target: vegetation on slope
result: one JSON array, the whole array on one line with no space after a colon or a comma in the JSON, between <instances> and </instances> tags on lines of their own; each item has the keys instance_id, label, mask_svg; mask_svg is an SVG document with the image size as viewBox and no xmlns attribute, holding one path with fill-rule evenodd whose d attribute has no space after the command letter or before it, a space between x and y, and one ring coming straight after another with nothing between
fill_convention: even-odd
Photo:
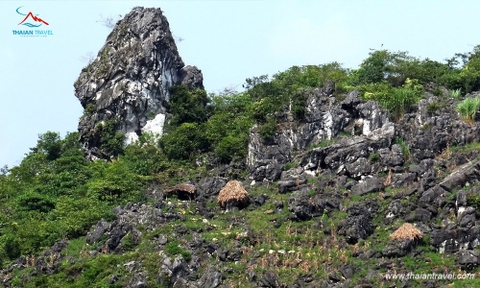
<instances>
[{"instance_id":1,"label":"vegetation on slope","mask_svg":"<svg viewBox=\"0 0 480 288\"><path fill-rule=\"evenodd\" d=\"M397 121L419 101L426 90L435 94L443 93L441 89L429 88L430 83L454 92L455 98L460 98L460 91L467 93L480 89L480 45L470 53L458 54L442 63L428 59L421 60L402 52L393 53L386 50L372 51L358 69L350 70L335 62L316 66L293 67L270 78L266 75L247 79L244 92L225 91L217 95L180 86L172 88L170 111L173 115L165 135L158 140L153 135L143 134L138 142L125 148L121 147L123 135L114 132L115 123L105 123L101 141L104 148L119 157L110 162L87 162L81 151L77 133L70 133L62 140L58 133L48 132L39 136L39 140L18 166L10 168L5 167L0 172L0 267L6 267L20 256L34 257L61 239L70 239L68 253L75 257L75 263L65 263L52 278L41 275L35 278L18 278L19 284L34 287L79 287L102 283L106 285L111 274L128 274L120 264L136 259L143 259L148 270L154 271L157 252L148 241L159 234L167 235L175 227L186 226L189 231L204 231L204 238L209 241L225 240L222 245L233 246L238 236L247 230L252 230L262 242L257 247L258 251L244 251L251 257L262 248L260 256L262 265L255 268L262 273L268 268L275 269L286 284L298 276L314 271L316 277L327 277L321 268L326 265L334 266L359 261L351 256L355 252L345 247L332 246L338 236L332 228L346 216L342 211L326 212L322 219L323 229L314 229L315 220L283 223L288 211L273 215L271 211L278 209L274 203L286 203L288 196L279 194L272 188L258 188L251 192L253 196L268 195L272 200L264 207L243 213L219 214L209 224L198 221L192 208L184 209L186 221L177 220L156 231L144 231L146 235L140 244L124 245L132 249L121 255L102 255L96 258L85 257L85 234L100 219L112 220L115 216L111 212L114 207L131 202L149 202L149 187L157 185L168 186L196 177L206 176L207 171L220 165L245 161L250 128L257 123L263 139L268 140L277 128L276 113L287 111L298 121L305 121L305 89L323 86L330 80L334 81L336 95L358 89L364 99L377 101L390 112L392 119ZM447 269L452 261L448 256L439 256L424 244L425 257L432 260L419 268L410 255L403 258L407 266L420 269ZM191 256L183 247L185 239L169 242L165 252L174 255L181 255L186 259ZM458 112L471 124L479 107L465 102L459 104ZM381 230L375 240L361 241L356 248L386 244L389 232ZM228 264L235 271L244 271L246 259ZM246 285L238 274L232 273L227 280L234 284ZM238 218L244 226L234 227L228 222ZM269 229L273 222L280 223L280 229ZM243 170L240 174L229 176L242 178L247 172ZM387 229L398 227L403 223L393 223ZM359 274L356 282L366 275ZM380 225L382 219L374 219ZM271 254L262 251L278 251Z\"/></svg>"}]
</instances>

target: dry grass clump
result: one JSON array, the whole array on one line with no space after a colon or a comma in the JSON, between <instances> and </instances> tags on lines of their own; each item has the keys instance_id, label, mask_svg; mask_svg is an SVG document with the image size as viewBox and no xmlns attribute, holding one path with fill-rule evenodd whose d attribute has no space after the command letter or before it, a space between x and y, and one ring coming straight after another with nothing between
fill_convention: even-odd
<instances>
[{"instance_id":1,"label":"dry grass clump","mask_svg":"<svg viewBox=\"0 0 480 288\"><path fill-rule=\"evenodd\" d=\"M180 191L192 194L194 194L196 190L196 188L194 185L187 183L181 183L165 190L166 193L170 193Z\"/></svg>"},{"instance_id":2,"label":"dry grass clump","mask_svg":"<svg viewBox=\"0 0 480 288\"><path fill-rule=\"evenodd\" d=\"M167 194L174 193L176 193L178 197L182 199L186 198L186 199L194 197L196 194L196 188L194 185L187 183L183 183L176 185L165 190L163 191Z\"/></svg>"},{"instance_id":3,"label":"dry grass clump","mask_svg":"<svg viewBox=\"0 0 480 288\"><path fill-rule=\"evenodd\" d=\"M404 223L404 224L391 234L390 237L391 240L399 240L410 239L408 240L420 239L423 237L422 233L416 227L409 223Z\"/></svg>"},{"instance_id":4,"label":"dry grass clump","mask_svg":"<svg viewBox=\"0 0 480 288\"><path fill-rule=\"evenodd\" d=\"M219 203L223 208L228 202L233 201L242 202L246 200L248 196L248 193L244 188L240 182L235 180L231 180L226 184L224 188L220 190L220 191L217 199Z\"/></svg>"}]
</instances>

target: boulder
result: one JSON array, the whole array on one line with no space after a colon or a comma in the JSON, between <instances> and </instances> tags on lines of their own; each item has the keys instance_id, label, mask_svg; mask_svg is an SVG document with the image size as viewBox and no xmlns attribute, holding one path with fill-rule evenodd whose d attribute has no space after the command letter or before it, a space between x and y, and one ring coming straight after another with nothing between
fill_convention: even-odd
<instances>
[{"instance_id":1,"label":"boulder","mask_svg":"<svg viewBox=\"0 0 480 288\"><path fill-rule=\"evenodd\" d=\"M363 181L353 186L351 189L352 194L357 195L362 195L374 192L379 192L383 190L384 189L384 185L382 180L378 178L374 177L370 178L367 178Z\"/></svg>"},{"instance_id":2,"label":"boulder","mask_svg":"<svg viewBox=\"0 0 480 288\"><path fill-rule=\"evenodd\" d=\"M344 221L339 224L338 231L339 235L345 236L347 243L352 244L356 244L359 239L367 239L374 231L375 227L372 222L372 216L368 208L363 204L355 204L347 208L348 217Z\"/></svg>"},{"instance_id":3,"label":"boulder","mask_svg":"<svg viewBox=\"0 0 480 288\"><path fill-rule=\"evenodd\" d=\"M456 253L456 261L464 270L471 271L477 267L480 263L480 255L479 251L475 250L463 250L465 251L460 251Z\"/></svg>"},{"instance_id":4,"label":"boulder","mask_svg":"<svg viewBox=\"0 0 480 288\"><path fill-rule=\"evenodd\" d=\"M214 266L210 265L207 270L203 274L199 280L198 283L201 287L210 288L214 288L219 287L223 279L223 276Z\"/></svg>"},{"instance_id":5,"label":"boulder","mask_svg":"<svg viewBox=\"0 0 480 288\"><path fill-rule=\"evenodd\" d=\"M93 229L93 231L89 231L87 234L86 239L86 243L90 245L91 245L100 240L105 233L109 228L110 224L106 221L103 219L98 222L97 223Z\"/></svg>"}]
</instances>

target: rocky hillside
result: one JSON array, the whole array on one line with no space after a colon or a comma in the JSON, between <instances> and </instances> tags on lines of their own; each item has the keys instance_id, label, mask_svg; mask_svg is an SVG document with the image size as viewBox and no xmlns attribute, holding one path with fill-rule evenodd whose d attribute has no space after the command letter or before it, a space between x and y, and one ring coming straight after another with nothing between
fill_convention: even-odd
<instances>
[{"instance_id":1,"label":"rocky hillside","mask_svg":"<svg viewBox=\"0 0 480 288\"><path fill-rule=\"evenodd\" d=\"M77 133L71 133L62 140L56 132L45 132L19 166L0 170L0 283L5 287L379 287L478 287L480 272L480 136L479 129L480 91L480 49L457 55L445 63L413 58L406 53L394 53L384 50L371 52L357 70L344 69L336 62L314 66L293 67L272 77L262 76L247 79L243 92L231 91L207 96L199 69L182 64L166 20L159 9L136 8L115 26L96 60L84 69L75 85L76 93L85 109Z\"/></svg>"}]
</instances>

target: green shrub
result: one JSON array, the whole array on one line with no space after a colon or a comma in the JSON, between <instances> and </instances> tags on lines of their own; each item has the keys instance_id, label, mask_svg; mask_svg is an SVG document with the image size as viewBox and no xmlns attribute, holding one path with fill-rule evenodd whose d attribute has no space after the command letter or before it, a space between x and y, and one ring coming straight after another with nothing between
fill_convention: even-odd
<instances>
[{"instance_id":1,"label":"green shrub","mask_svg":"<svg viewBox=\"0 0 480 288\"><path fill-rule=\"evenodd\" d=\"M56 208L49 218L53 221L51 229L59 232L59 237L69 237L70 239L85 235L88 230L102 218L109 220L111 217L110 209L114 206L111 204L86 197L76 199L72 197L67 197L63 196L58 198Z\"/></svg>"},{"instance_id":2,"label":"green shrub","mask_svg":"<svg viewBox=\"0 0 480 288\"><path fill-rule=\"evenodd\" d=\"M183 258L187 261L191 260L191 253L188 251L180 247L178 242L174 241L166 244L165 249L165 253L170 256L182 255Z\"/></svg>"},{"instance_id":3,"label":"green shrub","mask_svg":"<svg viewBox=\"0 0 480 288\"><path fill-rule=\"evenodd\" d=\"M369 162L374 162L378 161L380 157L379 153L375 152L375 153L370 154L369 159L368 157Z\"/></svg>"},{"instance_id":4,"label":"green shrub","mask_svg":"<svg viewBox=\"0 0 480 288\"><path fill-rule=\"evenodd\" d=\"M401 147L403 156L404 156L404 160L406 161L410 160L412 155L411 154L409 146L405 142L402 138L398 137L396 139L396 144L397 144Z\"/></svg>"},{"instance_id":5,"label":"green shrub","mask_svg":"<svg viewBox=\"0 0 480 288\"><path fill-rule=\"evenodd\" d=\"M467 202L468 206L471 206L477 209L480 209L480 194L478 193L471 193L467 195Z\"/></svg>"},{"instance_id":6,"label":"green shrub","mask_svg":"<svg viewBox=\"0 0 480 288\"><path fill-rule=\"evenodd\" d=\"M215 155L219 158L221 162L226 163L237 157L242 158L246 156L247 151L246 149L248 141L248 138L245 137L245 135L240 135L234 136L229 134L220 141L215 149Z\"/></svg>"},{"instance_id":7,"label":"green shrub","mask_svg":"<svg viewBox=\"0 0 480 288\"><path fill-rule=\"evenodd\" d=\"M89 116L93 115L93 114L95 111L95 106L91 103L87 104L87 105L84 110L84 115Z\"/></svg>"},{"instance_id":8,"label":"green shrub","mask_svg":"<svg viewBox=\"0 0 480 288\"><path fill-rule=\"evenodd\" d=\"M131 251L138 245L135 242L133 234L130 231L128 234L123 237L121 241L122 245L122 247L124 250L125 251Z\"/></svg>"},{"instance_id":9,"label":"green shrub","mask_svg":"<svg viewBox=\"0 0 480 288\"><path fill-rule=\"evenodd\" d=\"M200 152L209 150L209 144L199 124L195 123L183 123L172 131L162 136L159 141L160 146L164 152L168 159L181 160L186 160L191 158Z\"/></svg>"},{"instance_id":10,"label":"green shrub","mask_svg":"<svg viewBox=\"0 0 480 288\"><path fill-rule=\"evenodd\" d=\"M443 96L443 92L441 88L438 86L436 86L434 90L432 92L433 95L438 96Z\"/></svg>"},{"instance_id":11,"label":"green shrub","mask_svg":"<svg viewBox=\"0 0 480 288\"><path fill-rule=\"evenodd\" d=\"M464 121L471 125L473 124L477 110L478 111L480 107L480 97L475 97L477 98L467 98L462 102L457 105L456 110L460 115Z\"/></svg>"},{"instance_id":12,"label":"green shrub","mask_svg":"<svg viewBox=\"0 0 480 288\"><path fill-rule=\"evenodd\" d=\"M132 198L139 190L141 184L137 175L133 174L129 169L127 164L123 161L118 161L111 163L96 163L95 167L94 178L86 184L87 196L93 199L103 201L114 202L118 200L127 199L132 200Z\"/></svg>"},{"instance_id":13,"label":"green shrub","mask_svg":"<svg viewBox=\"0 0 480 288\"><path fill-rule=\"evenodd\" d=\"M209 113L209 107L208 109L209 100L206 91L201 89L189 90L187 86L183 85L179 85L171 88L170 91L169 111L173 116L169 123L170 126L175 127L183 123L203 123L208 119Z\"/></svg>"},{"instance_id":14,"label":"green shrub","mask_svg":"<svg viewBox=\"0 0 480 288\"><path fill-rule=\"evenodd\" d=\"M384 100L384 104L385 108L392 114L395 120L399 120L405 113L409 112L411 106L417 102L419 98L415 91L411 89L407 88L397 88L392 96Z\"/></svg>"},{"instance_id":15,"label":"green shrub","mask_svg":"<svg viewBox=\"0 0 480 288\"><path fill-rule=\"evenodd\" d=\"M47 213L55 208L55 201L50 197L46 195L42 195L34 192L27 192L17 198L18 204L20 209L27 211L39 211L37 212Z\"/></svg>"},{"instance_id":16,"label":"green shrub","mask_svg":"<svg viewBox=\"0 0 480 288\"><path fill-rule=\"evenodd\" d=\"M121 158L134 173L145 176L153 175L161 171L165 170L168 166L167 160L165 156L162 152L160 148L156 146L154 139L152 139L152 142L143 143L140 141L126 147L124 154ZM145 133L140 136L140 140Z\"/></svg>"},{"instance_id":17,"label":"green shrub","mask_svg":"<svg viewBox=\"0 0 480 288\"><path fill-rule=\"evenodd\" d=\"M437 113L437 111L438 111L445 108L447 105L448 104L444 102L434 101L427 105L427 113L431 115L433 115Z\"/></svg>"},{"instance_id":18,"label":"green shrub","mask_svg":"<svg viewBox=\"0 0 480 288\"><path fill-rule=\"evenodd\" d=\"M116 130L118 122L118 119L111 119L106 121L98 126L100 135L100 147L105 153L109 155L116 156L123 154L124 148L124 141L125 137L124 133L119 132Z\"/></svg>"},{"instance_id":19,"label":"green shrub","mask_svg":"<svg viewBox=\"0 0 480 288\"><path fill-rule=\"evenodd\" d=\"M320 142L312 144L308 149L308 151L309 151L316 148L322 148L327 147L331 145L335 142L335 139L322 139Z\"/></svg>"},{"instance_id":20,"label":"green shrub","mask_svg":"<svg viewBox=\"0 0 480 288\"><path fill-rule=\"evenodd\" d=\"M461 94L461 90L460 88L455 90L450 90L450 95L453 99L458 100L460 98Z\"/></svg>"},{"instance_id":21,"label":"green shrub","mask_svg":"<svg viewBox=\"0 0 480 288\"><path fill-rule=\"evenodd\" d=\"M259 133L263 141L267 142L271 140L272 140L273 136L277 129L277 124L273 116L269 116L264 124L260 125L259 128Z\"/></svg>"},{"instance_id":22,"label":"green shrub","mask_svg":"<svg viewBox=\"0 0 480 288\"><path fill-rule=\"evenodd\" d=\"M389 95L393 93L393 88L390 83L384 81L382 82L364 84L357 87L361 93L361 96L366 100L370 100L377 101L381 103L384 99L388 99Z\"/></svg>"},{"instance_id":23,"label":"green shrub","mask_svg":"<svg viewBox=\"0 0 480 288\"><path fill-rule=\"evenodd\" d=\"M423 90L419 87L418 82L407 79L404 86L399 88L393 88L390 83L385 82L366 84L359 87L361 93L362 91L364 100L373 100L379 102L383 108L387 109L395 121L400 119L405 113L409 112L411 107L420 100Z\"/></svg>"},{"instance_id":24,"label":"green shrub","mask_svg":"<svg viewBox=\"0 0 480 288\"><path fill-rule=\"evenodd\" d=\"M18 242L12 237L8 237L6 240L4 248L4 251L7 256L10 260L13 260L19 257L21 254L20 246Z\"/></svg>"},{"instance_id":25,"label":"green shrub","mask_svg":"<svg viewBox=\"0 0 480 288\"><path fill-rule=\"evenodd\" d=\"M284 167L284 171L287 171L293 168L294 166L294 164L290 162L289 162L285 164Z\"/></svg>"}]
</instances>

